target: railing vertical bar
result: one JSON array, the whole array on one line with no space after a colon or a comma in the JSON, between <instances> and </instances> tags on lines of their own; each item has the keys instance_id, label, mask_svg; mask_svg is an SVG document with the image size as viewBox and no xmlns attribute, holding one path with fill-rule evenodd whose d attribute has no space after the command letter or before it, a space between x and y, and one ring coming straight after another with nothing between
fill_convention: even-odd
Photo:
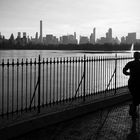
<instances>
[{"instance_id":1,"label":"railing vertical bar","mask_svg":"<svg viewBox=\"0 0 140 140\"><path fill-rule=\"evenodd\" d=\"M2 59L2 107L1 105L2 109L2 118L4 114L4 82L5 84L4 75L4 59Z\"/></svg>"},{"instance_id":2,"label":"railing vertical bar","mask_svg":"<svg viewBox=\"0 0 140 140\"><path fill-rule=\"evenodd\" d=\"M94 75L93 79L94 83L94 96L96 93L96 60L94 55Z\"/></svg>"},{"instance_id":3,"label":"railing vertical bar","mask_svg":"<svg viewBox=\"0 0 140 140\"><path fill-rule=\"evenodd\" d=\"M83 74L85 73L83 73L84 65L84 61L82 56L81 59L81 64L80 62L81 66L80 77L79 82L80 80L81 79ZM83 99L84 94L83 87L84 81L81 85L81 96Z\"/></svg>"},{"instance_id":4,"label":"railing vertical bar","mask_svg":"<svg viewBox=\"0 0 140 140\"><path fill-rule=\"evenodd\" d=\"M38 63L38 113L40 113L40 100L41 92L40 94L41 90L41 58L39 54Z\"/></svg>"},{"instance_id":5,"label":"railing vertical bar","mask_svg":"<svg viewBox=\"0 0 140 140\"><path fill-rule=\"evenodd\" d=\"M12 113L14 113L14 59L12 59Z\"/></svg>"},{"instance_id":6,"label":"railing vertical bar","mask_svg":"<svg viewBox=\"0 0 140 140\"><path fill-rule=\"evenodd\" d=\"M85 98L86 94L85 92L86 88L85 90L86 86L86 55L84 55L84 97L83 99L85 102Z\"/></svg>"},{"instance_id":7,"label":"railing vertical bar","mask_svg":"<svg viewBox=\"0 0 140 140\"><path fill-rule=\"evenodd\" d=\"M98 77L98 62L99 64L98 55L96 58L96 94L98 94L98 79L97 81Z\"/></svg>"},{"instance_id":8,"label":"railing vertical bar","mask_svg":"<svg viewBox=\"0 0 140 140\"><path fill-rule=\"evenodd\" d=\"M44 87L45 81L44 83L45 79L44 67L45 63L44 58L43 59L43 60L42 66L43 64L42 68L43 70L42 77L42 91L43 89L42 94L42 105L44 108L45 102L45 94L44 96L45 92L44 93L45 89L45 85Z\"/></svg>"},{"instance_id":9,"label":"railing vertical bar","mask_svg":"<svg viewBox=\"0 0 140 140\"><path fill-rule=\"evenodd\" d=\"M30 59L30 100L31 102L32 94L32 59ZM30 110L31 112L31 108L32 108L30 105Z\"/></svg>"},{"instance_id":10,"label":"railing vertical bar","mask_svg":"<svg viewBox=\"0 0 140 140\"><path fill-rule=\"evenodd\" d=\"M78 84L80 81L80 66L81 60L80 62L80 58L79 56L78 63ZM79 92L78 90L78 94L79 96L77 97L82 96L80 90ZM80 91L80 95L79 94ZM82 83L81 84L82 86ZM79 89L80 89L80 88L79 87Z\"/></svg>"},{"instance_id":11,"label":"railing vertical bar","mask_svg":"<svg viewBox=\"0 0 140 140\"><path fill-rule=\"evenodd\" d=\"M27 112L27 108L28 104L27 106L28 102L28 59L26 59L26 108L25 106Z\"/></svg>"},{"instance_id":12,"label":"railing vertical bar","mask_svg":"<svg viewBox=\"0 0 140 140\"><path fill-rule=\"evenodd\" d=\"M52 71L52 58L50 58L50 82L49 80L50 86L50 103L49 101L50 105L52 101L52 88L51 83L52 79L51 81Z\"/></svg>"},{"instance_id":13,"label":"railing vertical bar","mask_svg":"<svg viewBox=\"0 0 140 140\"><path fill-rule=\"evenodd\" d=\"M103 94L103 60L101 55L101 94Z\"/></svg>"},{"instance_id":14,"label":"railing vertical bar","mask_svg":"<svg viewBox=\"0 0 140 140\"><path fill-rule=\"evenodd\" d=\"M85 67L86 70L84 71L87 71L87 73L85 73L86 80L85 78L86 82L85 80L86 85L85 88L87 94L88 94L89 86L89 80L88 82L89 78L88 75L89 77L89 71L88 71L89 69L89 64L88 57L86 57L86 69Z\"/></svg>"},{"instance_id":15,"label":"railing vertical bar","mask_svg":"<svg viewBox=\"0 0 140 140\"><path fill-rule=\"evenodd\" d=\"M91 96L93 93L93 57L92 55L91 62Z\"/></svg>"},{"instance_id":16,"label":"railing vertical bar","mask_svg":"<svg viewBox=\"0 0 140 140\"><path fill-rule=\"evenodd\" d=\"M67 63L66 68L66 100L68 100L68 94L69 94L68 90L69 92L68 87L69 89L68 85L69 85L68 81L69 81L68 69L69 63L68 65L69 61L68 63L68 58L67 56L66 65Z\"/></svg>"},{"instance_id":17,"label":"railing vertical bar","mask_svg":"<svg viewBox=\"0 0 140 140\"><path fill-rule=\"evenodd\" d=\"M72 97L74 100L74 96L76 95L74 95L75 91L74 88L75 90L75 73L74 69L75 71L74 62L74 56L73 58L73 64L72 68L73 66L72 77Z\"/></svg>"},{"instance_id":18,"label":"railing vertical bar","mask_svg":"<svg viewBox=\"0 0 140 140\"><path fill-rule=\"evenodd\" d=\"M46 58L46 104L47 106L49 101L48 98L48 93L49 95L48 88L48 82L49 84L48 79L48 58Z\"/></svg>"},{"instance_id":19,"label":"railing vertical bar","mask_svg":"<svg viewBox=\"0 0 140 140\"><path fill-rule=\"evenodd\" d=\"M21 113L23 110L23 60L22 58L21 65Z\"/></svg>"},{"instance_id":20,"label":"railing vertical bar","mask_svg":"<svg viewBox=\"0 0 140 140\"><path fill-rule=\"evenodd\" d=\"M9 58L7 61L7 116L9 113Z\"/></svg>"},{"instance_id":21,"label":"railing vertical bar","mask_svg":"<svg viewBox=\"0 0 140 140\"><path fill-rule=\"evenodd\" d=\"M62 88L61 90L62 86L62 56L60 59L60 101L62 101Z\"/></svg>"},{"instance_id":22,"label":"railing vertical bar","mask_svg":"<svg viewBox=\"0 0 140 140\"><path fill-rule=\"evenodd\" d=\"M70 76L69 85L69 99L71 99L71 56L70 58L70 67L69 78Z\"/></svg>"},{"instance_id":23,"label":"railing vertical bar","mask_svg":"<svg viewBox=\"0 0 140 140\"><path fill-rule=\"evenodd\" d=\"M106 66L105 65L106 61L105 60L105 56L103 56L103 92L104 90L103 95L105 92L105 73L106 75L105 70Z\"/></svg>"},{"instance_id":24,"label":"railing vertical bar","mask_svg":"<svg viewBox=\"0 0 140 140\"><path fill-rule=\"evenodd\" d=\"M108 83L110 79L110 68L111 70L110 65L111 61L109 56L108 61L109 61L108 64L108 69L109 67L108 72L108 76L109 74L108 79ZM110 85L108 89L110 90L110 86L111 87Z\"/></svg>"},{"instance_id":25,"label":"railing vertical bar","mask_svg":"<svg viewBox=\"0 0 140 140\"><path fill-rule=\"evenodd\" d=\"M105 89L107 85L108 81L108 65L107 56L105 59L106 64L105 62L105 77L106 80L105 83L106 81ZM105 96L107 92L107 90L106 89L105 90Z\"/></svg>"},{"instance_id":26,"label":"railing vertical bar","mask_svg":"<svg viewBox=\"0 0 140 140\"><path fill-rule=\"evenodd\" d=\"M18 101L19 103L18 99L19 97L18 96L19 92L18 94L19 90L18 91L19 87L19 74L18 76L19 72L19 59L17 59L17 114L18 112L19 108L18 110L19 105Z\"/></svg>"},{"instance_id":27,"label":"railing vertical bar","mask_svg":"<svg viewBox=\"0 0 140 140\"><path fill-rule=\"evenodd\" d=\"M64 70L63 75L64 73L63 80L63 100L67 99L66 98L66 90L65 92L66 86L66 79L65 81L66 75L65 77L66 73L65 70L66 72L65 67L65 58L64 56L63 62L63 66Z\"/></svg>"},{"instance_id":28,"label":"railing vertical bar","mask_svg":"<svg viewBox=\"0 0 140 140\"><path fill-rule=\"evenodd\" d=\"M34 88L36 85L36 81L37 83L36 76L37 72L36 67L37 61L36 63L36 59L35 57L34 64L34 72L35 70L34 75ZM34 110L36 107L36 95L34 98Z\"/></svg>"},{"instance_id":29,"label":"railing vertical bar","mask_svg":"<svg viewBox=\"0 0 140 140\"><path fill-rule=\"evenodd\" d=\"M115 55L115 95L117 92L117 52Z\"/></svg>"},{"instance_id":30,"label":"railing vertical bar","mask_svg":"<svg viewBox=\"0 0 140 140\"><path fill-rule=\"evenodd\" d=\"M91 70L92 66L91 68L92 64L91 66L92 62L91 57L89 59L89 95L91 95L91 79L92 75Z\"/></svg>"},{"instance_id":31,"label":"railing vertical bar","mask_svg":"<svg viewBox=\"0 0 140 140\"><path fill-rule=\"evenodd\" d=\"M75 88L76 86L75 90L76 89L78 84L77 81L78 81L77 78L77 58L76 56L75 65ZM78 97L77 94L75 98Z\"/></svg>"},{"instance_id":32,"label":"railing vertical bar","mask_svg":"<svg viewBox=\"0 0 140 140\"><path fill-rule=\"evenodd\" d=\"M65 99L65 57L63 57L62 62L62 89L63 99L63 103Z\"/></svg>"},{"instance_id":33,"label":"railing vertical bar","mask_svg":"<svg viewBox=\"0 0 140 140\"><path fill-rule=\"evenodd\" d=\"M53 82L53 95L54 99L53 97L53 103L55 103L56 99L56 83L55 85L56 81L56 73L55 75L56 69L55 68L56 64L55 57L53 60L53 77L54 75Z\"/></svg>"},{"instance_id":34,"label":"railing vertical bar","mask_svg":"<svg viewBox=\"0 0 140 140\"><path fill-rule=\"evenodd\" d=\"M56 96L57 100L56 98L57 102L58 104L59 96L58 98L59 92L59 82L60 84L59 79L59 59L57 57L57 91L56 95L57 97Z\"/></svg>"}]
</instances>

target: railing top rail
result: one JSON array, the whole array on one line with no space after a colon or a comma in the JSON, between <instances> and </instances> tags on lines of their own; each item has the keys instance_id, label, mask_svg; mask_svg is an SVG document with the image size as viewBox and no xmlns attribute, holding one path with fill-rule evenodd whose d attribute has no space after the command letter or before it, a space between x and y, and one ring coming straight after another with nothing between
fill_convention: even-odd
<instances>
[{"instance_id":1,"label":"railing top rail","mask_svg":"<svg viewBox=\"0 0 140 140\"><path fill-rule=\"evenodd\" d=\"M84 57L65 57L49 58L42 58L40 62L40 64L53 64L57 63L55 64L60 63L77 63L80 62L78 63L82 62L81 63L85 61L87 62L98 61L108 61L117 60L115 59L120 60L129 59L133 59L133 57L129 56L117 56L117 58L114 56L86 56L85 60L84 61ZM0 66L9 65L7 66L12 65L34 65L39 64L39 62L37 58L34 59L30 58L29 59L25 58L27 59L22 60L24 59L14 59L10 60L10 59L5 60L7 59L2 59L2 63L1 61Z\"/></svg>"}]
</instances>

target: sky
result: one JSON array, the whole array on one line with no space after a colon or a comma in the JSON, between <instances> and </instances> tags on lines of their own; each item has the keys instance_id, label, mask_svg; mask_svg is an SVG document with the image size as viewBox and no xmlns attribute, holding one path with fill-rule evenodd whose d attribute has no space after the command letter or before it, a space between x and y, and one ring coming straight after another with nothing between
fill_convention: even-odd
<instances>
[{"instance_id":1,"label":"sky","mask_svg":"<svg viewBox=\"0 0 140 140\"><path fill-rule=\"evenodd\" d=\"M119 38L122 36L127 36L128 33L133 32L137 32L137 39L140 39L140 10L139 6L140 4L140 0L0 0L0 30L1 34L8 38L9 38L12 32L16 38L18 32L27 32L27 35L34 37L36 32L39 32L40 20L44 21L43 22L43 37L47 34L52 34L58 37L62 35L72 34L76 31L78 39L79 35L89 36L93 32L93 28L96 27L96 38L104 37L109 28L112 28L113 36Z\"/></svg>"}]
</instances>

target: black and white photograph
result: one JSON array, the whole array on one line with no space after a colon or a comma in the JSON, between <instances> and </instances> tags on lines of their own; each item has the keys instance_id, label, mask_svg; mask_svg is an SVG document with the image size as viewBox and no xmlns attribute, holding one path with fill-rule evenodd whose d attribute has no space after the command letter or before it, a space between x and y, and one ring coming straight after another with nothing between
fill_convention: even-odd
<instances>
[{"instance_id":1,"label":"black and white photograph","mask_svg":"<svg viewBox=\"0 0 140 140\"><path fill-rule=\"evenodd\" d=\"M0 0L0 140L140 140L140 46L140 0Z\"/></svg>"}]
</instances>

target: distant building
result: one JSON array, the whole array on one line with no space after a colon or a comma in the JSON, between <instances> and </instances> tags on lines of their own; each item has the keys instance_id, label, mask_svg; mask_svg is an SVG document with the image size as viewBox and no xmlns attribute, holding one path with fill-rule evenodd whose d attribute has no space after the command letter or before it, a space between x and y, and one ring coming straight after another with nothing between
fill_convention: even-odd
<instances>
[{"instance_id":1,"label":"distant building","mask_svg":"<svg viewBox=\"0 0 140 140\"><path fill-rule=\"evenodd\" d=\"M23 32L22 44L23 46L27 44L27 39L26 32Z\"/></svg>"},{"instance_id":2,"label":"distant building","mask_svg":"<svg viewBox=\"0 0 140 140\"><path fill-rule=\"evenodd\" d=\"M40 43L43 43L43 37L42 24L42 20L40 20L40 36L39 40L40 38Z\"/></svg>"},{"instance_id":3,"label":"distant building","mask_svg":"<svg viewBox=\"0 0 140 140\"><path fill-rule=\"evenodd\" d=\"M105 44L106 42L106 38L104 37L99 38L101 39L97 39L97 43L100 44Z\"/></svg>"},{"instance_id":4,"label":"distant building","mask_svg":"<svg viewBox=\"0 0 140 140\"><path fill-rule=\"evenodd\" d=\"M15 44L15 41L13 33L12 33L9 39L10 43L11 44Z\"/></svg>"},{"instance_id":5,"label":"distant building","mask_svg":"<svg viewBox=\"0 0 140 140\"><path fill-rule=\"evenodd\" d=\"M60 44L77 44L78 42L76 38L76 32L74 32L74 35L65 35L60 37Z\"/></svg>"},{"instance_id":6,"label":"distant building","mask_svg":"<svg viewBox=\"0 0 140 140\"><path fill-rule=\"evenodd\" d=\"M80 36L80 39L79 44L88 44L89 42L89 38L86 36Z\"/></svg>"},{"instance_id":7,"label":"distant building","mask_svg":"<svg viewBox=\"0 0 140 140\"><path fill-rule=\"evenodd\" d=\"M95 38L95 33L96 29L94 27L93 32L92 34L91 32L90 38L90 42L91 44L95 44L96 43Z\"/></svg>"},{"instance_id":8,"label":"distant building","mask_svg":"<svg viewBox=\"0 0 140 140\"><path fill-rule=\"evenodd\" d=\"M126 39L123 35L123 37L121 37L121 44L126 44Z\"/></svg>"},{"instance_id":9,"label":"distant building","mask_svg":"<svg viewBox=\"0 0 140 140\"><path fill-rule=\"evenodd\" d=\"M57 37L52 35L53 34L48 34L50 35L45 35L47 36L43 38L43 41L45 45L49 45L50 44L54 45L58 44L58 38Z\"/></svg>"},{"instance_id":10,"label":"distant building","mask_svg":"<svg viewBox=\"0 0 140 140\"><path fill-rule=\"evenodd\" d=\"M106 43L113 43L112 40L113 42L112 33L112 29L110 27L108 31L106 34Z\"/></svg>"},{"instance_id":11,"label":"distant building","mask_svg":"<svg viewBox=\"0 0 140 140\"><path fill-rule=\"evenodd\" d=\"M126 43L129 44L136 43L136 32L132 33L128 33L128 35L126 37Z\"/></svg>"}]
</instances>

